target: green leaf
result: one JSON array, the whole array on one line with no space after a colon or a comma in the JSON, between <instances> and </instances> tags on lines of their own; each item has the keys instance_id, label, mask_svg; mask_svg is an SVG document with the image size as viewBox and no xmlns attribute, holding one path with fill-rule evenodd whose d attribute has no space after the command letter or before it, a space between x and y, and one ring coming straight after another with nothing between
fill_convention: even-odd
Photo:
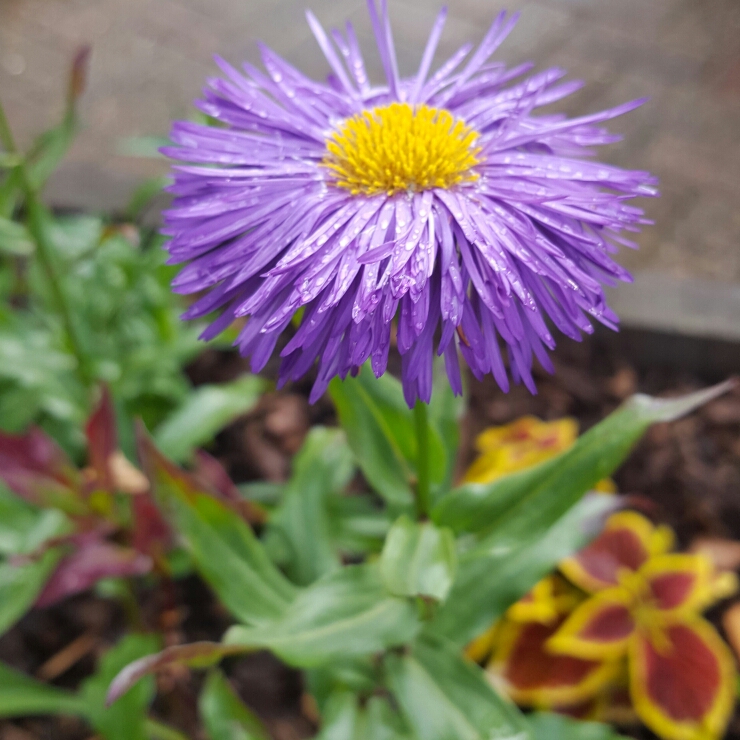
<instances>
[{"instance_id":1,"label":"green leaf","mask_svg":"<svg viewBox=\"0 0 740 740\"><path fill-rule=\"evenodd\" d=\"M3 253L15 256L27 256L33 253L35 246L33 239L25 226L18 222L0 216L0 253Z\"/></svg>"},{"instance_id":2,"label":"green leaf","mask_svg":"<svg viewBox=\"0 0 740 740\"><path fill-rule=\"evenodd\" d=\"M451 486L457 463L459 440L460 421L465 409L464 396L455 396L448 379L444 368L444 364L440 362L435 367L434 385L431 401L429 405L429 415L430 425L439 433L445 455L444 462L443 475L436 483L433 479L432 493L435 500L448 492Z\"/></svg>"},{"instance_id":3,"label":"green leaf","mask_svg":"<svg viewBox=\"0 0 740 740\"><path fill-rule=\"evenodd\" d=\"M322 716L326 714L328 701L337 693L349 692L354 694L371 695L378 687L379 676L377 663L374 655L365 655L340 658L327 665L303 671L307 690L316 701L319 711Z\"/></svg>"},{"instance_id":4,"label":"green leaf","mask_svg":"<svg viewBox=\"0 0 740 740\"><path fill-rule=\"evenodd\" d=\"M559 714L543 712L532 713L527 717L533 740L626 740L609 725L595 722L575 720Z\"/></svg>"},{"instance_id":5,"label":"green leaf","mask_svg":"<svg viewBox=\"0 0 740 740\"><path fill-rule=\"evenodd\" d=\"M335 379L330 385L330 393L337 407L341 424L346 431L349 443L365 476L376 491L398 512L409 506L412 500L412 483L416 480L417 440L413 416L404 399L400 382L388 374L375 378L370 367L366 365L357 377L342 381ZM457 421L461 406L454 397L448 383L444 386L439 382L430 408L428 442L432 493L436 496L448 488L455 466L457 446Z\"/></svg>"},{"instance_id":6,"label":"green leaf","mask_svg":"<svg viewBox=\"0 0 740 740\"><path fill-rule=\"evenodd\" d=\"M165 455L177 461L186 461L197 447L213 439L217 432L243 414L254 408L266 387L265 381L256 376L245 375L232 382L219 385L203 385L188 395L183 404L161 424L155 430L154 436L158 446Z\"/></svg>"},{"instance_id":7,"label":"green leaf","mask_svg":"<svg viewBox=\"0 0 740 740\"><path fill-rule=\"evenodd\" d=\"M491 738L517 738L524 740L529 737L526 721L514 706L495 692L486 679L482 670L462 657L456 647L447 645L442 642L425 639L417 641L411 653L404 655L389 654L385 660L389 686L415 736L424 740L487 740Z\"/></svg>"},{"instance_id":8,"label":"green leaf","mask_svg":"<svg viewBox=\"0 0 740 740\"><path fill-rule=\"evenodd\" d=\"M49 177L56 169L66 154L75 138L76 128L76 122L72 117L66 116L64 120L58 125L44 132L36 139L27 158L27 170L29 179L34 190L38 192L45 184Z\"/></svg>"},{"instance_id":9,"label":"green leaf","mask_svg":"<svg viewBox=\"0 0 740 740\"><path fill-rule=\"evenodd\" d=\"M337 691L329 697L323 715L321 728L316 740L393 740L410 737L399 715L392 710L385 698L374 696L362 702L356 694L348 691Z\"/></svg>"},{"instance_id":10,"label":"green leaf","mask_svg":"<svg viewBox=\"0 0 740 740\"><path fill-rule=\"evenodd\" d=\"M390 593L399 596L421 596L443 601L446 597L453 583L457 562L456 545L453 533L449 528L439 528L430 522L416 523L403 514L395 523L388 534L380 561L380 567L384 582Z\"/></svg>"},{"instance_id":11,"label":"green leaf","mask_svg":"<svg viewBox=\"0 0 740 740\"><path fill-rule=\"evenodd\" d=\"M348 495L329 498L330 517L333 523L333 528L336 545L342 552L352 555L366 555L370 553L380 553L391 522L387 509L378 507L368 496Z\"/></svg>"},{"instance_id":12,"label":"green leaf","mask_svg":"<svg viewBox=\"0 0 740 740\"><path fill-rule=\"evenodd\" d=\"M145 432L139 430L139 454L153 488L154 495L176 530L184 539L198 570L237 619L248 624L265 624L282 615L295 593L295 589L274 566L249 526L232 509L200 490L197 482L161 455Z\"/></svg>"},{"instance_id":13,"label":"green leaf","mask_svg":"<svg viewBox=\"0 0 740 740\"><path fill-rule=\"evenodd\" d=\"M66 518L59 510L53 509L41 510L24 501L0 484L0 554L6 555L29 554L38 549L45 541L62 533L66 525Z\"/></svg>"},{"instance_id":14,"label":"green leaf","mask_svg":"<svg viewBox=\"0 0 740 740\"><path fill-rule=\"evenodd\" d=\"M85 703L81 698L67 691L41 683L3 664L0 664L0 717L10 717L51 714L57 714L81 716L85 714Z\"/></svg>"},{"instance_id":15,"label":"green leaf","mask_svg":"<svg viewBox=\"0 0 740 740\"><path fill-rule=\"evenodd\" d=\"M132 688L112 706L106 707L106 697L110 683L114 678L126 665L158 649L159 645L159 638L152 635L129 634L101 657L99 665L95 674L83 682L79 695L85 706L85 715L94 729L108 740L146 740L147 736L145 725L146 713L155 693L154 678L147 677Z\"/></svg>"},{"instance_id":16,"label":"green leaf","mask_svg":"<svg viewBox=\"0 0 740 740\"><path fill-rule=\"evenodd\" d=\"M163 155L159 152L160 148L172 146L172 142L168 137L162 136L136 136L123 138L118 141L116 147L118 153L125 156L162 159Z\"/></svg>"},{"instance_id":17,"label":"green leaf","mask_svg":"<svg viewBox=\"0 0 740 740\"><path fill-rule=\"evenodd\" d=\"M244 498L267 507L276 507L281 501L287 484L268 481L249 481L251 482L237 484L238 489Z\"/></svg>"},{"instance_id":18,"label":"green leaf","mask_svg":"<svg viewBox=\"0 0 740 740\"><path fill-rule=\"evenodd\" d=\"M221 671L213 670L208 676L199 698L199 713L210 740L269 740L269 735L257 716L245 706Z\"/></svg>"},{"instance_id":19,"label":"green leaf","mask_svg":"<svg viewBox=\"0 0 740 740\"><path fill-rule=\"evenodd\" d=\"M4 151L0 151L0 169L11 169L16 167L22 163L23 159L21 155L16 153L12 153Z\"/></svg>"},{"instance_id":20,"label":"green leaf","mask_svg":"<svg viewBox=\"0 0 740 740\"><path fill-rule=\"evenodd\" d=\"M608 417L581 436L569 450L535 467L497 480L490 484L468 484L453 491L439 501L432 514L433 520L457 531L479 532L497 527L502 537L516 543L524 537L533 538L544 532L601 479L611 475L651 424L675 420L732 388L735 383L728 382L680 398L658 399L643 395L635 395Z\"/></svg>"},{"instance_id":21,"label":"green leaf","mask_svg":"<svg viewBox=\"0 0 740 740\"><path fill-rule=\"evenodd\" d=\"M409 642L420 628L415 605L412 601L391 596L384 587L377 568L371 564L346 567L321 579L300 593L281 620L261 628L232 627L225 636L226 644L269 648L291 665L302 667L314 667L353 655L366 655Z\"/></svg>"},{"instance_id":22,"label":"green leaf","mask_svg":"<svg viewBox=\"0 0 740 740\"><path fill-rule=\"evenodd\" d=\"M54 247L55 254L61 262L75 261L85 256L93 256L93 252L99 247L104 239L104 222L100 217L86 214L78 214L53 217L49 216L46 224L49 238Z\"/></svg>"},{"instance_id":23,"label":"green leaf","mask_svg":"<svg viewBox=\"0 0 740 740\"><path fill-rule=\"evenodd\" d=\"M460 556L457 576L448 600L439 609L426 629L428 633L441 636L462 648L465 644L484 631L505 612L510 605L522 597L542 578L554 569L560 561L582 548L600 531L604 518L620 504L619 498L595 494L577 504L543 535L523 539L517 544L502 541L494 534Z\"/></svg>"},{"instance_id":24,"label":"green leaf","mask_svg":"<svg viewBox=\"0 0 740 740\"><path fill-rule=\"evenodd\" d=\"M8 629L31 608L46 582L54 570L62 554L61 548L52 548L38 558L26 563L18 564L7 561L0 564L0 635Z\"/></svg>"},{"instance_id":25,"label":"green leaf","mask_svg":"<svg viewBox=\"0 0 740 740\"><path fill-rule=\"evenodd\" d=\"M269 536L279 537L285 546L286 556L282 564L289 577L298 585L307 585L323 575L339 568L340 560L333 542L328 499L341 493L354 473L353 459L343 434L340 430L315 427L310 432L302 448L294 460L293 474L283 494L283 502L270 518Z\"/></svg>"},{"instance_id":26,"label":"green leaf","mask_svg":"<svg viewBox=\"0 0 740 740\"><path fill-rule=\"evenodd\" d=\"M393 431L392 424L397 422L403 427L408 427L403 437L408 438L412 433L410 427L403 420L403 414L383 414L372 394L373 382L364 377L371 374L367 367L355 378L349 378L343 381L336 378L330 383L329 390L338 412L341 425L347 435L348 441L365 476L373 488L391 506L397 509L411 506L413 502L413 492L410 484L412 471ZM384 388L391 389L391 383L387 381ZM384 376L377 383L383 383Z\"/></svg>"}]
</instances>

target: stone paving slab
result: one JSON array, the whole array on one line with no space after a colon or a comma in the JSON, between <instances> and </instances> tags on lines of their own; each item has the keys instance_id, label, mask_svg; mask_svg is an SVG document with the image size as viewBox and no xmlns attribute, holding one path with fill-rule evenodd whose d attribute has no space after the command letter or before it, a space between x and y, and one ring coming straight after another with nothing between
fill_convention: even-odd
<instances>
[{"instance_id":1,"label":"stone paving slab","mask_svg":"<svg viewBox=\"0 0 740 740\"><path fill-rule=\"evenodd\" d=\"M501 7L522 11L521 21L497 56L513 63L532 58L539 66L560 65L587 85L564 104L571 115L610 106L635 97L650 96L650 104L611 125L627 139L604 150L604 159L625 166L651 169L660 177L663 197L646 205L656 224L640 237L641 251L624 253L621 261L639 274L649 274L631 289L643 323L651 318L651 294L670 295L672 280L716 281L702 295L714 294L719 302L708 315L725 315L740 339L736 288L740 280L740 1L734 0L449 0L449 18L437 59L450 54L465 40L478 40ZM219 53L232 62L258 61L257 40L262 40L311 75L322 77L329 70L304 21L303 9L308 4L326 27L351 19L367 52L371 76L381 76L363 0L0 0L0 94L18 136L25 144L59 113L67 65L77 46L88 42L94 46L89 84L82 106L85 130L48 188L47 198L58 206L119 210L138 181L166 170L165 162L121 155L121 142L129 136L165 135L173 118L187 116L207 76L216 72L212 54ZM415 69L441 0L389 0L402 72L408 74Z\"/></svg>"}]
</instances>

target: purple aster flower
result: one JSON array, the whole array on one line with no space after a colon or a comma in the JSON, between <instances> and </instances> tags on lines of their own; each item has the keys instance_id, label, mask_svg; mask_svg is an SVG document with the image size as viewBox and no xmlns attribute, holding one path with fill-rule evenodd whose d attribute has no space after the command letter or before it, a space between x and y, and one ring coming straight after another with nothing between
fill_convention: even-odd
<instances>
[{"instance_id":1,"label":"purple aster flower","mask_svg":"<svg viewBox=\"0 0 740 740\"><path fill-rule=\"evenodd\" d=\"M454 392L462 392L459 353L477 378L491 372L502 389L509 390L509 376L536 392L531 372L534 356L546 370L553 371L546 349L554 347L551 325L573 339L593 330L590 317L615 329L618 318L606 305L602 285L632 278L611 257L618 245L637 246L621 235L647 223L642 210L626 202L634 196L655 195L653 176L644 171L628 171L586 159L591 147L619 140L598 124L640 106L641 100L580 118L533 114L536 108L556 102L581 87L579 82L561 82L565 72L556 68L526 77L530 63L511 68L488 60L514 26L517 16L499 15L473 55L467 44L430 75L431 64L446 16L444 9L435 22L417 74L405 80L399 77L386 2L369 0L369 11L386 78L381 86L369 82L352 25L328 36L310 12L307 20L333 71L326 84L309 79L268 48L261 48L266 74L247 63L240 72L217 58L225 77L212 79L197 107L223 125L214 127L187 122L175 122L166 154L180 161L171 190L177 196L165 219L171 263L188 263L173 282L181 293L203 293L184 316L191 319L221 310L202 338L213 338L238 317L249 317L235 342L257 372L267 363L281 334L302 310L300 324L281 351L280 383L297 379L318 364L312 400L321 396L333 376L346 377L369 359L376 376L385 371L395 326L406 401L431 399L433 354L442 355Z\"/></svg>"}]
</instances>

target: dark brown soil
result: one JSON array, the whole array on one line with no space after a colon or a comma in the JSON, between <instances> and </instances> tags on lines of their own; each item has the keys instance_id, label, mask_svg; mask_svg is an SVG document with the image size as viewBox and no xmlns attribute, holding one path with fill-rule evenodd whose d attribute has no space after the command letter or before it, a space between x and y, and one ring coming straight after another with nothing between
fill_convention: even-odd
<instances>
[{"instance_id":1,"label":"dark brown soil","mask_svg":"<svg viewBox=\"0 0 740 740\"><path fill-rule=\"evenodd\" d=\"M653 427L615 477L620 491L633 496L633 503L649 515L676 528L682 547L688 547L700 537L740 540L740 390L736 390L682 421ZM584 430L602 418L632 393L679 394L707 385L707 376L653 364L641 367L615 351L614 346L597 340L578 344L563 342L555 353L556 375L538 374L539 395L533 396L518 386L505 396L489 378L484 383L470 382L470 411L462 423L463 461L472 460L474 436L486 426L505 423L526 413L549 419L574 415ZM132 616L112 602L84 594L50 610L34 610L0 640L0 659L34 676L47 661L83 635L90 636L90 650L52 682L71 689L93 670L96 657L125 632ZM284 480L289 473L290 456L297 450L310 424L334 422L334 413L328 400L309 408L306 399L309 383L267 395L255 411L222 433L211 451L224 463L237 482L257 479ZM296 740L313 734L310 708L301 699L301 677L265 653L227 662L226 669L244 700L263 717L276 740ZM167 644L205 639L218 640L231 620L198 578L193 577L155 589L142 586L136 596L140 606L140 619L145 626L164 633ZM195 740L202 737L195 710L199 678L186 673L161 678L153 713ZM1 740L81 740L92 737L92 731L77 720L61 718L0 722ZM190 370L195 382L226 380L244 370L244 362L234 356L207 352ZM740 738L740 725L735 720L728 738ZM629 732L640 739L652 736L640 728ZM715 609L711 616L718 625L722 609Z\"/></svg>"}]
</instances>

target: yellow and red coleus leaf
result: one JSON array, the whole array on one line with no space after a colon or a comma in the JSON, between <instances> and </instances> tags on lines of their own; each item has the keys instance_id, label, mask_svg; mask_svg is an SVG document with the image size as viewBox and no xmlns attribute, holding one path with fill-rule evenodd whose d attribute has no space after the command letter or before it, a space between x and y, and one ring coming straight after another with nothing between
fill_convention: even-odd
<instances>
[{"instance_id":1,"label":"yellow and red coleus leaf","mask_svg":"<svg viewBox=\"0 0 740 740\"><path fill-rule=\"evenodd\" d=\"M618 674L619 664L615 662L585 660L567 655L557 655L548 650L547 643L563 622L563 616L548 625L536 622L520 623L506 621L500 626L494 657L487 669L495 682L501 683L511 698L519 704L541 708L563 707L583 702L594 696Z\"/></svg>"},{"instance_id":2,"label":"yellow and red coleus leaf","mask_svg":"<svg viewBox=\"0 0 740 740\"><path fill-rule=\"evenodd\" d=\"M727 595L732 578L718 577L712 564L705 556L688 554L670 553L651 558L640 570L640 576L644 582L646 591L644 598L660 615L660 619L673 620L685 613L698 613L719 599Z\"/></svg>"},{"instance_id":3,"label":"yellow and red coleus leaf","mask_svg":"<svg viewBox=\"0 0 740 740\"><path fill-rule=\"evenodd\" d=\"M506 617L510 620L517 622L539 622L545 624L549 624L562 615L569 614L583 599L583 595L556 573L541 580L521 599L513 604L506 612Z\"/></svg>"},{"instance_id":4,"label":"yellow and red coleus leaf","mask_svg":"<svg viewBox=\"0 0 740 740\"><path fill-rule=\"evenodd\" d=\"M501 623L497 621L487 630L470 642L465 649L465 656L476 663L483 663L486 659L490 657L493 651L498 633L499 627Z\"/></svg>"},{"instance_id":5,"label":"yellow and red coleus leaf","mask_svg":"<svg viewBox=\"0 0 740 740\"><path fill-rule=\"evenodd\" d=\"M627 589L620 586L596 594L580 605L566 620L548 642L547 647L552 652L576 657L588 660L616 660L626 654L629 640L637 626L633 612L634 595Z\"/></svg>"},{"instance_id":6,"label":"yellow and red coleus leaf","mask_svg":"<svg viewBox=\"0 0 740 740\"><path fill-rule=\"evenodd\" d=\"M710 740L721 736L733 710L736 678L733 659L729 649L712 626L699 616L690 620L670 624L659 630L637 631L631 639L629 648L630 692L634 706L642 721L665 740Z\"/></svg>"},{"instance_id":7,"label":"yellow and red coleus leaf","mask_svg":"<svg viewBox=\"0 0 740 740\"><path fill-rule=\"evenodd\" d=\"M634 511L621 511L609 517L602 533L589 545L574 556L563 561L560 565L561 571L575 584L589 593L594 593L619 585L619 574L625 571L636 572L652 557L666 552L671 549L673 542L673 533L668 527L655 527L648 519Z\"/></svg>"},{"instance_id":8,"label":"yellow and red coleus leaf","mask_svg":"<svg viewBox=\"0 0 740 740\"><path fill-rule=\"evenodd\" d=\"M533 416L524 416L508 425L488 428L477 437L476 446L480 454L466 473L465 480L471 482L488 483L502 476L530 467L546 460L570 448L576 440L578 432L577 422L569 417L551 422L544 422Z\"/></svg>"}]
</instances>

